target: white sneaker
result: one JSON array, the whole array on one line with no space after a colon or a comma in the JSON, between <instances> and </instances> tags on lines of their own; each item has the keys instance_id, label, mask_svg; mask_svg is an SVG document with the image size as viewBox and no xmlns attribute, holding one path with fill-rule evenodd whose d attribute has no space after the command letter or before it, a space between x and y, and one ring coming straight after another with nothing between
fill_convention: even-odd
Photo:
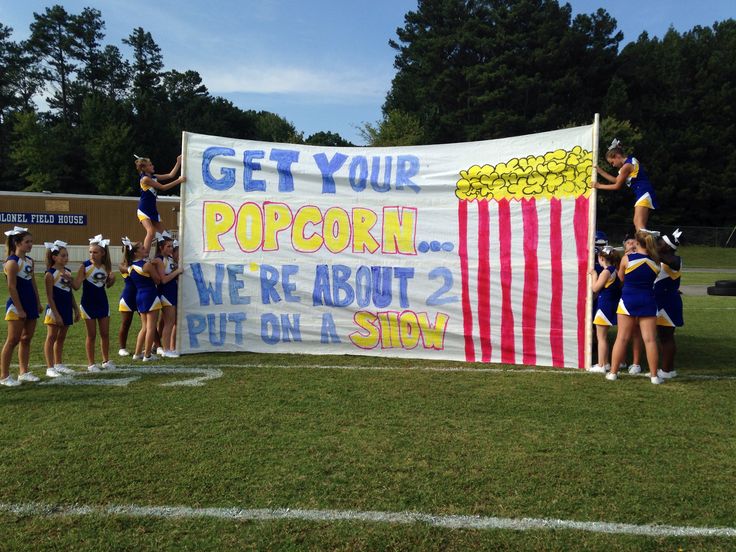
<instances>
[{"instance_id":1,"label":"white sneaker","mask_svg":"<svg viewBox=\"0 0 736 552\"><path fill-rule=\"evenodd\" d=\"M589 372L596 373L606 373L607 370L606 370L605 366L602 366L598 364L595 364L588 369Z\"/></svg>"},{"instance_id":2,"label":"white sneaker","mask_svg":"<svg viewBox=\"0 0 736 552\"><path fill-rule=\"evenodd\" d=\"M61 377L63 374L56 369L55 367L50 367L52 368L47 368L46 372L46 376L52 378Z\"/></svg>"},{"instance_id":3,"label":"white sneaker","mask_svg":"<svg viewBox=\"0 0 736 552\"><path fill-rule=\"evenodd\" d=\"M666 372L659 368L657 373L659 378L664 379L671 379L677 376L677 374L676 370L671 370L670 372Z\"/></svg>"},{"instance_id":4,"label":"white sneaker","mask_svg":"<svg viewBox=\"0 0 736 552\"><path fill-rule=\"evenodd\" d=\"M118 352L119 356L123 357L128 356L130 356L130 354L127 350L126 348L120 348Z\"/></svg>"},{"instance_id":5,"label":"white sneaker","mask_svg":"<svg viewBox=\"0 0 736 552\"><path fill-rule=\"evenodd\" d=\"M144 358L143 354L133 354L132 356L132 360L141 360Z\"/></svg>"},{"instance_id":6,"label":"white sneaker","mask_svg":"<svg viewBox=\"0 0 736 552\"><path fill-rule=\"evenodd\" d=\"M162 356L166 353L165 352L163 348L164 347L158 347L156 351L156 354L160 356Z\"/></svg>"},{"instance_id":7,"label":"white sneaker","mask_svg":"<svg viewBox=\"0 0 736 552\"><path fill-rule=\"evenodd\" d=\"M21 385L21 384L22 383L15 379L10 375L8 377L1 379L0 380L0 385L3 385L9 387L15 387Z\"/></svg>"},{"instance_id":8,"label":"white sneaker","mask_svg":"<svg viewBox=\"0 0 736 552\"><path fill-rule=\"evenodd\" d=\"M632 375L636 375L641 373L642 370L640 365L636 364L631 364L628 369L628 373Z\"/></svg>"},{"instance_id":9,"label":"white sneaker","mask_svg":"<svg viewBox=\"0 0 736 552\"><path fill-rule=\"evenodd\" d=\"M605 375L606 380L613 381L617 380L617 373L612 373L610 372Z\"/></svg>"},{"instance_id":10,"label":"white sneaker","mask_svg":"<svg viewBox=\"0 0 736 552\"><path fill-rule=\"evenodd\" d=\"M102 369L107 370L115 370L116 368L115 364L111 361L110 362L109 360L102 363Z\"/></svg>"},{"instance_id":11,"label":"white sneaker","mask_svg":"<svg viewBox=\"0 0 736 552\"><path fill-rule=\"evenodd\" d=\"M652 384L660 384L664 383L664 380L661 378L657 376L653 376L649 378Z\"/></svg>"},{"instance_id":12,"label":"white sneaker","mask_svg":"<svg viewBox=\"0 0 736 552\"><path fill-rule=\"evenodd\" d=\"M31 372L30 371L19 375L18 380L20 382L39 382L40 378L36 376Z\"/></svg>"},{"instance_id":13,"label":"white sneaker","mask_svg":"<svg viewBox=\"0 0 736 552\"><path fill-rule=\"evenodd\" d=\"M167 358L178 358L181 356L174 350L170 351L165 351L163 356Z\"/></svg>"},{"instance_id":14,"label":"white sneaker","mask_svg":"<svg viewBox=\"0 0 736 552\"><path fill-rule=\"evenodd\" d=\"M72 369L63 364L57 364L53 366L53 368L57 373L62 374L72 374L77 373Z\"/></svg>"},{"instance_id":15,"label":"white sneaker","mask_svg":"<svg viewBox=\"0 0 736 552\"><path fill-rule=\"evenodd\" d=\"M96 364L91 364L93 365L88 366L87 371L90 372L96 373L101 371L100 367Z\"/></svg>"},{"instance_id":16,"label":"white sneaker","mask_svg":"<svg viewBox=\"0 0 736 552\"><path fill-rule=\"evenodd\" d=\"M143 362L149 362L161 360L159 356L155 354L151 354L151 355L142 359Z\"/></svg>"}]
</instances>

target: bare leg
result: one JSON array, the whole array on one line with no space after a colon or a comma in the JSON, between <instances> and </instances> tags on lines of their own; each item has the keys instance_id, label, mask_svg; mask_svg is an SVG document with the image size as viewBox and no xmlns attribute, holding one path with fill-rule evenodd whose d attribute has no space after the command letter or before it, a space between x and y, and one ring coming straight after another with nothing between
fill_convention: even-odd
<instances>
[{"instance_id":1,"label":"bare leg","mask_svg":"<svg viewBox=\"0 0 736 552\"><path fill-rule=\"evenodd\" d=\"M47 368L53 368L55 358L54 351L58 336L60 327L54 324L47 325L47 336L44 345L44 354L47 366Z\"/></svg>"},{"instance_id":2,"label":"bare leg","mask_svg":"<svg viewBox=\"0 0 736 552\"><path fill-rule=\"evenodd\" d=\"M27 372L29 368L29 364L31 345L31 341L35 331L37 319L26 320L18 347L19 363L19 374L23 374Z\"/></svg>"},{"instance_id":3,"label":"bare leg","mask_svg":"<svg viewBox=\"0 0 736 552\"><path fill-rule=\"evenodd\" d=\"M23 332L25 320L20 320L8 321L8 334L0 356L0 379L6 379L9 375L9 370L13 352L20 341Z\"/></svg>"},{"instance_id":4,"label":"bare leg","mask_svg":"<svg viewBox=\"0 0 736 552\"><path fill-rule=\"evenodd\" d=\"M69 326L60 326L57 335L56 341L54 347L54 358L55 364L63 364L63 349Z\"/></svg>"},{"instance_id":5,"label":"bare leg","mask_svg":"<svg viewBox=\"0 0 736 552\"><path fill-rule=\"evenodd\" d=\"M596 329L598 356L598 363L601 367L608 363L609 357L609 344L607 339L608 327L604 326L596 325Z\"/></svg>"},{"instance_id":6,"label":"bare leg","mask_svg":"<svg viewBox=\"0 0 736 552\"><path fill-rule=\"evenodd\" d=\"M162 346L166 352L171 350L171 338L173 326L175 318L175 308L172 306L162 307L163 315L162 317L163 321L163 325L161 339Z\"/></svg>"},{"instance_id":7,"label":"bare leg","mask_svg":"<svg viewBox=\"0 0 736 552\"><path fill-rule=\"evenodd\" d=\"M95 344L97 333L96 320L92 319L85 319L86 334L85 349L88 361L88 366L95 364Z\"/></svg>"},{"instance_id":8,"label":"bare leg","mask_svg":"<svg viewBox=\"0 0 736 552\"><path fill-rule=\"evenodd\" d=\"M657 371L659 363L659 352L656 338L657 334L656 325L656 317L641 317L639 320L639 325L644 343L651 378L657 376Z\"/></svg>"},{"instance_id":9,"label":"bare leg","mask_svg":"<svg viewBox=\"0 0 736 552\"><path fill-rule=\"evenodd\" d=\"M634 206L634 215L633 222L635 227L637 231L642 229L642 228L646 229L647 224L650 211L649 207L639 206Z\"/></svg>"},{"instance_id":10,"label":"bare leg","mask_svg":"<svg viewBox=\"0 0 736 552\"><path fill-rule=\"evenodd\" d=\"M616 340L613 346L611 368L611 374L617 374L619 367L619 365L625 358L629 340L631 339L632 333L635 326L635 320L628 315L618 314L617 320L618 322L618 332Z\"/></svg>"},{"instance_id":11,"label":"bare leg","mask_svg":"<svg viewBox=\"0 0 736 552\"><path fill-rule=\"evenodd\" d=\"M100 319L99 318L100 337L102 357L104 362L109 362L109 329L110 317L105 317Z\"/></svg>"},{"instance_id":12,"label":"bare leg","mask_svg":"<svg viewBox=\"0 0 736 552\"><path fill-rule=\"evenodd\" d=\"M120 349L126 349L127 342L130 328L132 324L133 318L133 312L124 312L124 311L120 313L121 315L121 325L118 336Z\"/></svg>"},{"instance_id":13,"label":"bare leg","mask_svg":"<svg viewBox=\"0 0 736 552\"><path fill-rule=\"evenodd\" d=\"M661 366L663 371L668 373L674 370L674 359L676 351L675 332L675 328L673 327L657 326L657 332L659 337L661 353Z\"/></svg>"}]
</instances>

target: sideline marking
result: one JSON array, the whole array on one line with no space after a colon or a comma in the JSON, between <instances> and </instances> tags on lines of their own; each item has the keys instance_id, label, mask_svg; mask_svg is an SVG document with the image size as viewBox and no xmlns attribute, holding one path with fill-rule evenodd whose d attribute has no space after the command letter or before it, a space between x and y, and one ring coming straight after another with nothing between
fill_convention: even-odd
<instances>
[{"instance_id":1,"label":"sideline marking","mask_svg":"<svg viewBox=\"0 0 736 552\"><path fill-rule=\"evenodd\" d=\"M43 381L38 385L86 385L109 386L126 386L132 382L139 380L143 375L160 374L172 375L199 374L199 377L158 384L165 387L180 386L203 386L205 381L222 377L223 373L219 368L211 367L196 367L176 365L168 366L143 366L139 367L129 366L121 366L111 370L105 370L98 372L79 371L71 374ZM133 374L133 377L124 377L91 378L87 376L113 376Z\"/></svg>"},{"instance_id":2,"label":"sideline marking","mask_svg":"<svg viewBox=\"0 0 736 552\"><path fill-rule=\"evenodd\" d=\"M607 522L593 522L540 518L506 518L482 516L450 515L435 515L416 512L386 512L378 511L289 509L196 508L180 506L94 505L79 505L71 506L37 503L0 503L0 511L22 516L73 517L97 515L178 519L209 518L236 521L261 521L298 520L319 522L342 521L351 521L396 524L412 524L421 523L440 528L486 530L502 529L522 531L533 530L575 530L598 533L634 535L652 537L736 537L736 528L726 527L700 527L645 524L641 525Z\"/></svg>"},{"instance_id":3,"label":"sideline marking","mask_svg":"<svg viewBox=\"0 0 736 552\"><path fill-rule=\"evenodd\" d=\"M201 373L203 377L160 384L160 386L176 386L185 385L200 386L202 381L219 378L223 375L221 368L260 369L306 369L360 371L403 371L448 372L504 374L541 374L571 376L584 375L594 377L603 375L574 368L479 368L428 366L371 366L349 365L294 365L272 364L246 363L242 364L203 364L196 367L185 365L138 367L126 365L118 366L115 370L92 373L81 370L65 380L66 376L44 381L38 385L66 384L77 385L128 385L115 383L118 379L105 380L101 379L85 381L73 379L77 376L99 376L132 373L166 374ZM723 380L736 380L736 376L724 375L686 375L680 374L672 381L689 380L718 381ZM621 374L624 378L634 377L639 378L649 377L648 372L637 375ZM31 365L32 369L39 368L45 370L45 365ZM86 365L70 364L67 366L86 368ZM130 381L141 379L137 377Z\"/></svg>"}]
</instances>

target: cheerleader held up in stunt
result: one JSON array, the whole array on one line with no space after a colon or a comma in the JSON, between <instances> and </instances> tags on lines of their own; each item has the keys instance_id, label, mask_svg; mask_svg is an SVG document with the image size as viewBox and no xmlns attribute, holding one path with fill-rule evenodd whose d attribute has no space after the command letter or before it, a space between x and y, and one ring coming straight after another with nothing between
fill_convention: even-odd
<instances>
[{"instance_id":1,"label":"cheerleader held up in stunt","mask_svg":"<svg viewBox=\"0 0 736 552\"><path fill-rule=\"evenodd\" d=\"M34 262L28 255L33 247L33 239L28 229L16 226L13 230L6 231L7 241L7 258L4 264L4 272L7 278L8 290L10 297L7 302L5 319L8 324L7 337L0 356L0 385L15 387L24 382L38 382L39 378L29 371L30 346L35 330L37 321L42 309L34 277ZM12 354L17 345L18 349L19 369L18 379L14 379L9 372Z\"/></svg>"},{"instance_id":2,"label":"cheerleader held up in stunt","mask_svg":"<svg viewBox=\"0 0 736 552\"><path fill-rule=\"evenodd\" d=\"M174 167L169 174L154 174L154 165L149 158L137 157L135 163L136 169L139 173L139 181L141 194L138 206L137 215L139 220L146 230L146 234L143 244L144 248L149 251L154 239L156 231L160 233L164 231L160 216L157 210L157 194L161 191L166 191L187 180L182 176L166 184L160 184L158 180L169 180L175 177L181 167L181 156L178 156Z\"/></svg>"},{"instance_id":3,"label":"cheerleader held up in stunt","mask_svg":"<svg viewBox=\"0 0 736 552\"><path fill-rule=\"evenodd\" d=\"M650 211L658 208L657 202L653 187L648 176L636 158L626 155L619 141L615 138L606 152L606 159L610 165L620 170L615 177L596 165L597 173L611 184L594 183L594 188L608 190L619 190L625 185L631 188L635 195L633 223L636 231L646 229Z\"/></svg>"}]
</instances>

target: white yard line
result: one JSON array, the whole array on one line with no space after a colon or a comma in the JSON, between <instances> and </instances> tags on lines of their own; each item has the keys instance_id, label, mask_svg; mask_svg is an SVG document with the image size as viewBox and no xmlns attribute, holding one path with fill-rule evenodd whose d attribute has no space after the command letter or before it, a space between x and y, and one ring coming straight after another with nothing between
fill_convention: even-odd
<instances>
[{"instance_id":1,"label":"white yard line","mask_svg":"<svg viewBox=\"0 0 736 552\"><path fill-rule=\"evenodd\" d=\"M574 530L598 533L645 536L650 537L736 537L736 528L726 527L701 527L647 524L640 525L610 522L566 520L547 518L507 518L480 516L448 515L437 515L414 512L397 512L338 510L272 509L214 508L196 508L181 506L91 505L58 505L38 503L0 503L0 511L21 516L70 517L97 516L134 517L166 519L197 519L206 518L233 521L264 521L297 520L316 522L349 521L408 525L421 524L450 529L492 530L499 529L520 531L537 530Z\"/></svg>"}]
</instances>

